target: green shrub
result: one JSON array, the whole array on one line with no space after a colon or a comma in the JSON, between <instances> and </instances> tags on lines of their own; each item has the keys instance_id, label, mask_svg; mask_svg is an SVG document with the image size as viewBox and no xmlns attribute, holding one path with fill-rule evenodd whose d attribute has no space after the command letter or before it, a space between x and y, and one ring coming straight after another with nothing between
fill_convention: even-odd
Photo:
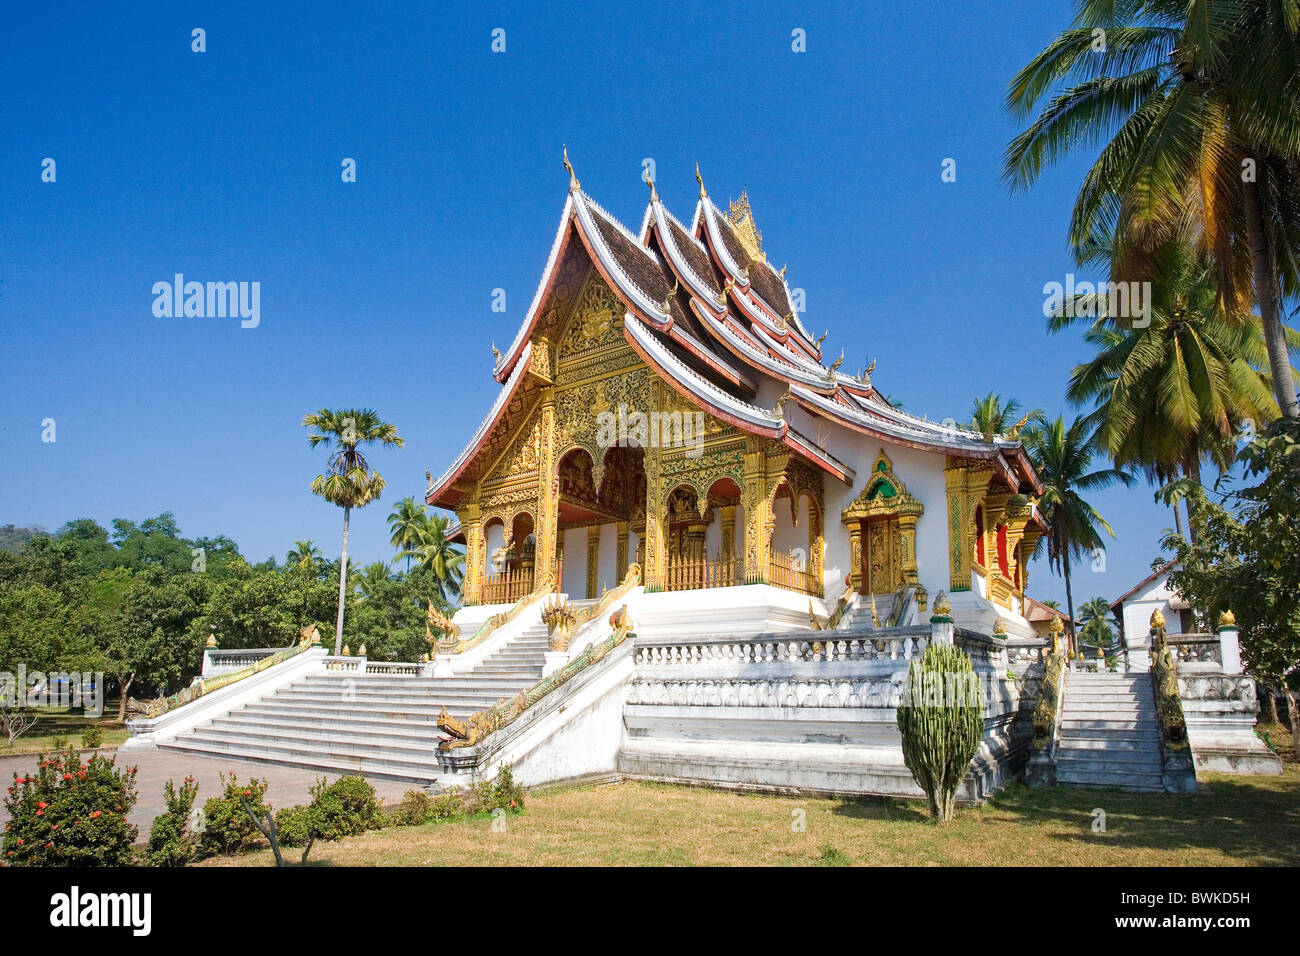
<instances>
[{"instance_id":1,"label":"green shrub","mask_svg":"<svg viewBox=\"0 0 1300 956\"><path fill-rule=\"evenodd\" d=\"M969 656L956 646L931 644L919 660L910 664L908 681L897 708L897 723L900 731L905 764L926 795L932 820L938 824L952 819L956 792L979 746L983 731L985 696Z\"/></svg>"},{"instance_id":2,"label":"green shrub","mask_svg":"<svg viewBox=\"0 0 1300 956\"><path fill-rule=\"evenodd\" d=\"M87 749L96 749L103 745L103 734L101 729L96 726L90 726L83 731L82 738L83 747Z\"/></svg>"},{"instance_id":3,"label":"green shrub","mask_svg":"<svg viewBox=\"0 0 1300 956\"><path fill-rule=\"evenodd\" d=\"M115 759L93 754L84 765L76 751L67 750L58 754L41 754L36 772L20 777L16 773L4 804L9 818L0 848L4 861L14 866L128 866L138 829L126 820L136 801L135 768L117 769Z\"/></svg>"},{"instance_id":4,"label":"green shrub","mask_svg":"<svg viewBox=\"0 0 1300 956\"><path fill-rule=\"evenodd\" d=\"M168 780L164 786L166 811L155 818L152 824L144 857L148 865L168 867L184 866L194 858L196 852L195 839L189 828L189 820L199 788L192 776L186 778L180 790L175 789L173 781Z\"/></svg>"},{"instance_id":5,"label":"green shrub","mask_svg":"<svg viewBox=\"0 0 1300 956\"><path fill-rule=\"evenodd\" d=\"M421 790L410 790L403 797L402 801L389 814L389 825L398 827L413 826L452 819L465 813L464 799L459 788L454 788L435 797Z\"/></svg>"},{"instance_id":6,"label":"green shrub","mask_svg":"<svg viewBox=\"0 0 1300 956\"><path fill-rule=\"evenodd\" d=\"M221 854L233 854L254 848L262 843L262 835L257 825L245 811L240 801L241 794L256 813L263 814L267 808L263 800L267 787L267 781L250 777L246 784L240 784L234 774L228 777L221 773L223 792L221 796L209 798L203 807L198 853L203 857Z\"/></svg>"},{"instance_id":7,"label":"green shrub","mask_svg":"<svg viewBox=\"0 0 1300 956\"><path fill-rule=\"evenodd\" d=\"M293 848L306 846L312 836L312 828L313 812L310 806L299 805L282 809L274 815L279 843L283 847Z\"/></svg>"},{"instance_id":8,"label":"green shrub","mask_svg":"<svg viewBox=\"0 0 1300 956\"><path fill-rule=\"evenodd\" d=\"M316 817L313 821L315 837L328 841L383 827L385 823L385 817L378 803L374 788L362 777L349 775L338 778L334 783L328 785L323 777L312 788L312 808Z\"/></svg>"},{"instance_id":9,"label":"green shrub","mask_svg":"<svg viewBox=\"0 0 1300 956\"><path fill-rule=\"evenodd\" d=\"M473 787L470 796L470 808L473 813L489 813L497 809L503 809L511 813L523 812L526 789L514 782L511 767L507 765L500 768L497 777L492 781L482 781Z\"/></svg>"}]
</instances>

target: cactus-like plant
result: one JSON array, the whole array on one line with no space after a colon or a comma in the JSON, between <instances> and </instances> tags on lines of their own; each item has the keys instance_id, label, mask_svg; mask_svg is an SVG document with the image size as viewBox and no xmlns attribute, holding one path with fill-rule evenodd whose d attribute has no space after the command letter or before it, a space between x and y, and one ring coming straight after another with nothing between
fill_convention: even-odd
<instances>
[{"instance_id":1,"label":"cactus-like plant","mask_svg":"<svg viewBox=\"0 0 1300 956\"><path fill-rule=\"evenodd\" d=\"M897 722L900 730L905 764L926 795L932 820L937 823L948 822L953 816L957 789L979 747L984 727L985 695L970 658L964 651L954 646L934 644L926 649L921 659L910 664L908 681L897 708Z\"/></svg>"}]
</instances>

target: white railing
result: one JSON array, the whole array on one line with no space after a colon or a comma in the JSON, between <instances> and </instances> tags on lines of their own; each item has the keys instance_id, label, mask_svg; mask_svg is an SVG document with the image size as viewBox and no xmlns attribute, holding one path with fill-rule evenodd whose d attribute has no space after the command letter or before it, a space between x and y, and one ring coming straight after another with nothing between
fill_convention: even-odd
<instances>
[{"instance_id":1,"label":"white railing","mask_svg":"<svg viewBox=\"0 0 1300 956\"><path fill-rule=\"evenodd\" d=\"M1211 634L1183 634L1179 635L1169 635L1166 639L1176 665L1197 664L1222 664L1220 636Z\"/></svg>"},{"instance_id":2,"label":"white railing","mask_svg":"<svg viewBox=\"0 0 1300 956\"><path fill-rule=\"evenodd\" d=\"M836 632L813 632L807 637L772 636L738 640L733 638L714 639L704 638L678 640L662 643L638 642L635 651L635 662L638 666L740 664L756 664L792 662L909 661L922 654L930 639L930 628L896 629L898 633L867 636L838 637Z\"/></svg>"},{"instance_id":3,"label":"white railing","mask_svg":"<svg viewBox=\"0 0 1300 956\"><path fill-rule=\"evenodd\" d=\"M400 676L420 676L424 666L418 663L396 662L378 662L368 661L365 666L365 672L369 674L380 674Z\"/></svg>"},{"instance_id":4,"label":"white railing","mask_svg":"<svg viewBox=\"0 0 1300 956\"><path fill-rule=\"evenodd\" d=\"M200 675L205 678L240 670L251 666L283 650L282 648L259 648L235 649L205 648Z\"/></svg>"}]
</instances>

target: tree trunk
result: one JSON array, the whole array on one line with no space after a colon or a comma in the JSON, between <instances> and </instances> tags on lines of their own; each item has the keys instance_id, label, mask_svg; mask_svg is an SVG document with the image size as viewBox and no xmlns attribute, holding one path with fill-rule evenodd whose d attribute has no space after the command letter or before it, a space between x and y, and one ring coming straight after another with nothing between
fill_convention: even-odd
<instances>
[{"instance_id":1,"label":"tree trunk","mask_svg":"<svg viewBox=\"0 0 1300 956\"><path fill-rule=\"evenodd\" d=\"M334 646L334 657L341 654L345 606L348 554L350 507L345 506L340 569L340 574L336 623L336 636Z\"/></svg>"},{"instance_id":2,"label":"tree trunk","mask_svg":"<svg viewBox=\"0 0 1300 956\"><path fill-rule=\"evenodd\" d=\"M1243 184L1245 221L1252 264L1253 282L1259 306L1274 391L1283 417L1300 418L1300 409L1279 307L1276 260L1270 234L1266 227L1265 212L1258 182L1248 182Z\"/></svg>"},{"instance_id":3,"label":"tree trunk","mask_svg":"<svg viewBox=\"0 0 1300 956\"><path fill-rule=\"evenodd\" d=\"M1199 489L1202 485L1200 471L1200 461L1199 442L1193 438L1183 463L1183 471L1184 477ZM1188 541L1195 546L1198 538L1197 519L1198 515L1193 508L1193 497L1189 495L1184 499L1187 512L1188 526Z\"/></svg>"},{"instance_id":4,"label":"tree trunk","mask_svg":"<svg viewBox=\"0 0 1300 956\"><path fill-rule=\"evenodd\" d=\"M122 723L125 719L129 690L134 678L133 674L126 675L117 675L120 690L118 715L117 720Z\"/></svg>"},{"instance_id":5,"label":"tree trunk","mask_svg":"<svg viewBox=\"0 0 1300 956\"><path fill-rule=\"evenodd\" d=\"M1070 572L1070 562L1069 549L1065 548L1061 553L1063 565L1063 574L1067 595L1067 610L1069 621L1067 640L1067 648L1072 656L1077 650L1074 644L1074 635L1075 619Z\"/></svg>"},{"instance_id":6,"label":"tree trunk","mask_svg":"<svg viewBox=\"0 0 1300 956\"><path fill-rule=\"evenodd\" d=\"M1265 711L1269 723L1274 724L1279 724L1280 722L1276 699L1277 687L1272 681L1263 683L1265 698Z\"/></svg>"},{"instance_id":7,"label":"tree trunk","mask_svg":"<svg viewBox=\"0 0 1300 956\"><path fill-rule=\"evenodd\" d=\"M1290 720L1294 758L1300 763L1300 713L1297 709L1297 693L1284 683L1284 692L1286 696Z\"/></svg>"},{"instance_id":8,"label":"tree trunk","mask_svg":"<svg viewBox=\"0 0 1300 956\"><path fill-rule=\"evenodd\" d=\"M1176 531L1179 537L1184 537L1184 528L1182 516L1178 502L1174 502L1172 508L1175 521Z\"/></svg>"}]
</instances>

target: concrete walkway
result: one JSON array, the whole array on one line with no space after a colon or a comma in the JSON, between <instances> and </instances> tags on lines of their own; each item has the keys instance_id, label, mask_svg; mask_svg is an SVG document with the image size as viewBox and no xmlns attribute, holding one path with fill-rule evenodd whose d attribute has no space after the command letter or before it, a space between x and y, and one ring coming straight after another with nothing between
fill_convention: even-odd
<instances>
[{"instance_id":1,"label":"concrete walkway","mask_svg":"<svg viewBox=\"0 0 1300 956\"><path fill-rule=\"evenodd\" d=\"M118 755L118 766L138 766L136 781L138 800L128 819L140 829L139 840L146 840L153 819L165 810L163 786L169 778L179 786L186 776L193 776L200 787L195 805L201 807L206 800L223 792L219 773L235 774L243 781L251 776L268 781L266 799L274 809L308 802L310 788L321 775L332 781L339 775L269 764L159 750ZM15 773L22 775L35 770L37 761L33 755L0 757L0 785L7 789L11 785ZM396 803L412 784L375 779L370 781L381 804ZM0 825L8 816L0 803Z\"/></svg>"}]
</instances>

